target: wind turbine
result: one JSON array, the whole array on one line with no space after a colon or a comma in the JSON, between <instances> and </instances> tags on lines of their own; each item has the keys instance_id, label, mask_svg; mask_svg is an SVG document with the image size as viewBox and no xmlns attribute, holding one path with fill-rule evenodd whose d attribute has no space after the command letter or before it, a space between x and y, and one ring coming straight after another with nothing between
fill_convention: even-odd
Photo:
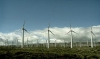
<instances>
[{"instance_id":1,"label":"wind turbine","mask_svg":"<svg viewBox=\"0 0 100 59\"><path fill-rule=\"evenodd\" d=\"M5 46L7 46L7 40L5 40Z\"/></svg>"},{"instance_id":2,"label":"wind turbine","mask_svg":"<svg viewBox=\"0 0 100 59\"><path fill-rule=\"evenodd\" d=\"M77 34L76 32L71 29L71 23L70 25L70 31L66 34L70 33L71 35L71 49L73 46L73 35L72 34L73 32Z\"/></svg>"},{"instance_id":3,"label":"wind turbine","mask_svg":"<svg viewBox=\"0 0 100 59\"><path fill-rule=\"evenodd\" d=\"M65 42L65 39L63 39L64 45L64 49L66 44Z\"/></svg>"},{"instance_id":4,"label":"wind turbine","mask_svg":"<svg viewBox=\"0 0 100 59\"><path fill-rule=\"evenodd\" d=\"M89 40L87 38L87 47L89 45L88 42Z\"/></svg>"},{"instance_id":5,"label":"wind turbine","mask_svg":"<svg viewBox=\"0 0 100 59\"><path fill-rule=\"evenodd\" d=\"M8 44L5 45L9 46L8 39L6 39L6 43Z\"/></svg>"},{"instance_id":6,"label":"wind turbine","mask_svg":"<svg viewBox=\"0 0 100 59\"><path fill-rule=\"evenodd\" d=\"M55 39L55 48L57 44L57 39Z\"/></svg>"},{"instance_id":7,"label":"wind turbine","mask_svg":"<svg viewBox=\"0 0 100 59\"><path fill-rule=\"evenodd\" d=\"M18 48L18 39L16 37L16 45Z\"/></svg>"},{"instance_id":8,"label":"wind turbine","mask_svg":"<svg viewBox=\"0 0 100 59\"><path fill-rule=\"evenodd\" d=\"M54 35L49 29L50 28L50 24L49 22L48 31L48 49L50 46L50 37L49 32L50 32Z\"/></svg>"},{"instance_id":9,"label":"wind turbine","mask_svg":"<svg viewBox=\"0 0 100 59\"><path fill-rule=\"evenodd\" d=\"M45 48L47 44L47 39L45 39L45 34L44 32L43 39L45 40L44 45Z\"/></svg>"},{"instance_id":10,"label":"wind turbine","mask_svg":"<svg viewBox=\"0 0 100 59\"><path fill-rule=\"evenodd\" d=\"M36 39L37 43L37 47L39 47L39 39Z\"/></svg>"},{"instance_id":11,"label":"wind turbine","mask_svg":"<svg viewBox=\"0 0 100 59\"><path fill-rule=\"evenodd\" d=\"M93 34L95 37L95 35L92 30L92 26L91 28L91 48L93 48Z\"/></svg>"},{"instance_id":12,"label":"wind turbine","mask_svg":"<svg viewBox=\"0 0 100 59\"><path fill-rule=\"evenodd\" d=\"M28 44L29 41L27 37L27 47L29 47L29 42Z\"/></svg>"},{"instance_id":13,"label":"wind turbine","mask_svg":"<svg viewBox=\"0 0 100 59\"><path fill-rule=\"evenodd\" d=\"M81 46L81 40L79 40L80 44L80 48Z\"/></svg>"},{"instance_id":14,"label":"wind turbine","mask_svg":"<svg viewBox=\"0 0 100 59\"><path fill-rule=\"evenodd\" d=\"M22 28L23 35L22 33L22 44L21 48L25 47L24 46L24 31L25 31L30 34L24 27L25 25L25 20Z\"/></svg>"},{"instance_id":15,"label":"wind turbine","mask_svg":"<svg viewBox=\"0 0 100 59\"><path fill-rule=\"evenodd\" d=\"M6 46L6 41L4 41L4 45Z\"/></svg>"},{"instance_id":16,"label":"wind turbine","mask_svg":"<svg viewBox=\"0 0 100 59\"><path fill-rule=\"evenodd\" d=\"M12 45L13 47L14 43L12 40Z\"/></svg>"},{"instance_id":17,"label":"wind turbine","mask_svg":"<svg viewBox=\"0 0 100 59\"><path fill-rule=\"evenodd\" d=\"M94 45L96 48L96 38L94 41Z\"/></svg>"},{"instance_id":18,"label":"wind turbine","mask_svg":"<svg viewBox=\"0 0 100 59\"><path fill-rule=\"evenodd\" d=\"M5 46L8 46L9 45L8 40L7 38L5 41Z\"/></svg>"}]
</instances>

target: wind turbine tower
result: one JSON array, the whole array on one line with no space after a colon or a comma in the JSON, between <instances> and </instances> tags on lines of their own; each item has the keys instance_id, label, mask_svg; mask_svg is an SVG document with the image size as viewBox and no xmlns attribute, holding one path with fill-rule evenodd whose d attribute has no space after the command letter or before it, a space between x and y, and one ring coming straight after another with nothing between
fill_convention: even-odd
<instances>
[{"instance_id":1,"label":"wind turbine tower","mask_svg":"<svg viewBox=\"0 0 100 59\"><path fill-rule=\"evenodd\" d=\"M37 43L37 47L39 47L39 39L36 39Z\"/></svg>"},{"instance_id":2,"label":"wind turbine tower","mask_svg":"<svg viewBox=\"0 0 100 59\"><path fill-rule=\"evenodd\" d=\"M87 40L87 47L88 45L88 41L90 40Z\"/></svg>"},{"instance_id":3,"label":"wind turbine tower","mask_svg":"<svg viewBox=\"0 0 100 59\"><path fill-rule=\"evenodd\" d=\"M12 40L12 45L13 47L14 43Z\"/></svg>"},{"instance_id":4,"label":"wind turbine tower","mask_svg":"<svg viewBox=\"0 0 100 59\"><path fill-rule=\"evenodd\" d=\"M65 46L66 42L65 44L65 39L63 40L64 42L64 49L66 45Z\"/></svg>"},{"instance_id":5,"label":"wind turbine tower","mask_svg":"<svg viewBox=\"0 0 100 59\"><path fill-rule=\"evenodd\" d=\"M55 39L55 48L57 44L57 39Z\"/></svg>"},{"instance_id":6,"label":"wind turbine tower","mask_svg":"<svg viewBox=\"0 0 100 59\"><path fill-rule=\"evenodd\" d=\"M80 44L80 48L81 46L81 40L79 40Z\"/></svg>"},{"instance_id":7,"label":"wind turbine tower","mask_svg":"<svg viewBox=\"0 0 100 59\"><path fill-rule=\"evenodd\" d=\"M9 46L8 39L6 39L6 45Z\"/></svg>"},{"instance_id":8,"label":"wind turbine tower","mask_svg":"<svg viewBox=\"0 0 100 59\"><path fill-rule=\"evenodd\" d=\"M95 35L92 30L92 26L91 28L91 48L93 48L93 34L95 37Z\"/></svg>"},{"instance_id":9,"label":"wind turbine tower","mask_svg":"<svg viewBox=\"0 0 100 59\"><path fill-rule=\"evenodd\" d=\"M16 44L17 42L16 46L18 47L18 39L16 37Z\"/></svg>"},{"instance_id":10,"label":"wind turbine tower","mask_svg":"<svg viewBox=\"0 0 100 59\"><path fill-rule=\"evenodd\" d=\"M70 33L71 35L71 49L73 46L73 35L72 34L73 32L77 34L76 32L71 29L71 23L70 25L70 31L66 34Z\"/></svg>"},{"instance_id":11,"label":"wind turbine tower","mask_svg":"<svg viewBox=\"0 0 100 59\"><path fill-rule=\"evenodd\" d=\"M94 45L96 48L96 40L94 40Z\"/></svg>"},{"instance_id":12,"label":"wind turbine tower","mask_svg":"<svg viewBox=\"0 0 100 59\"><path fill-rule=\"evenodd\" d=\"M29 42L28 44L29 41L27 37L27 47L29 47Z\"/></svg>"},{"instance_id":13,"label":"wind turbine tower","mask_svg":"<svg viewBox=\"0 0 100 59\"><path fill-rule=\"evenodd\" d=\"M49 32L50 32L54 35L49 29L50 28L50 24L49 22L48 31L48 49L50 46L50 37Z\"/></svg>"},{"instance_id":14,"label":"wind turbine tower","mask_svg":"<svg viewBox=\"0 0 100 59\"><path fill-rule=\"evenodd\" d=\"M24 46L24 32L25 30L28 34L29 32L24 28L25 24L25 20L22 28L23 35L22 33L22 44L21 48L25 47Z\"/></svg>"}]
</instances>

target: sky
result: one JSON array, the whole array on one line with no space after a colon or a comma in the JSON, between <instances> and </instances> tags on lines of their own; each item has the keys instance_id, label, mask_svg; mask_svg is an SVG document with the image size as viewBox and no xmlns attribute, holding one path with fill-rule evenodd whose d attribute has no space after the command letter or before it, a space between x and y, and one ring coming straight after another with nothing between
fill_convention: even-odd
<instances>
[{"instance_id":1,"label":"sky","mask_svg":"<svg viewBox=\"0 0 100 59\"><path fill-rule=\"evenodd\" d=\"M20 29L21 29L24 22L25 20L25 29L26 29L31 33L30 36L26 33L27 37L33 37L34 35L34 38L30 38L30 40L40 37L36 35L40 35L42 37L44 34L42 34L40 33L46 31L49 23L50 21L50 25L52 32L53 30L55 34L62 34L62 35L56 35L56 38L59 39L68 38L65 36L61 36L68 32L70 30L69 27L71 23L73 30L75 30L79 33L84 34L83 36L86 37L87 36L84 36L86 33L85 32L91 30L89 29L92 25L93 26L97 29L93 29L93 30L99 38L100 34L100 0L0 0L0 35L2 39L0 40L4 40L8 38L12 40L16 38L15 37L19 38L21 42L21 33L22 33ZM45 34L45 39L47 37L46 35L48 34ZM82 30L84 33L81 33ZM80 38L82 39L84 37ZM53 37L52 39L54 39ZM69 36L70 38L70 35Z\"/></svg>"}]
</instances>

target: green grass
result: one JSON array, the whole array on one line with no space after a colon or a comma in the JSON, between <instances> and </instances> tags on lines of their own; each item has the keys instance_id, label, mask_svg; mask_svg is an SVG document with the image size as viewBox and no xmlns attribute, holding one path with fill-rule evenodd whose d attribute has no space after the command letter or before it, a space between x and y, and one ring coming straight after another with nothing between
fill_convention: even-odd
<instances>
[{"instance_id":1,"label":"green grass","mask_svg":"<svg viewBox=\"0 0 100 59\"><path fill-rule=\"evenodd\" d=\"M68 48L69 47L63 48L65 47L58 47L54 48L56 47L51 47L50 49L43 47L37 47L25 48L21 49L23 48L9 47L0 47L0 58L5 57L2 59L43 59L41 58L48 59L100 59L100 46L92 48L90 47L80 47L82 48L78 47Z\"/></svg>"}]
</instances>

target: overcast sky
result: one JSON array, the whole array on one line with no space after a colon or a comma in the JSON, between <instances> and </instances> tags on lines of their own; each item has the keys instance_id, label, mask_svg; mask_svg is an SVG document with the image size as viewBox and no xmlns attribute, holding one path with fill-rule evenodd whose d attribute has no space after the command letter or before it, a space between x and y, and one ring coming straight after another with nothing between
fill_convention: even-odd
<instances>
[{"instance_id":1,"label":"overcast sky","mask_svg":"<svg viewBox=\"0 0 100 59\"><path fill-rule=\"evenodd\" d=\"M66 39L68 41L70 41L70 32L68 35L64 35L70 30L69 27L71 22L72 28L75 32L80 33L78 34L73 34L73 39L77 39L75 41L79 40L80 39L87 40L85 39L90 39L90 27L93 26L93 31L96 36L95 39L97 39L97 41L100 41L100 8L100 0L0 0L0 34L1 40L0 38L1 44L4 40L9 39L11 41L16 39L17 37L21 43L22 35L22 31L18 29L21 29L25 19L25 29L27 29L30 33L31 34L25 33L25 41L28 37L30 39L28 40L35 42L34 40L40 38L41 40L46 39L47 39L47 28L50 21L50 30L56 35L55 37L51 35L51 40L53 41L55 39L61 40ZM45 41L41 41L39 42L43 42ZM44 39L43 37L44 35Z\"/></svg>"}]
</instances>

